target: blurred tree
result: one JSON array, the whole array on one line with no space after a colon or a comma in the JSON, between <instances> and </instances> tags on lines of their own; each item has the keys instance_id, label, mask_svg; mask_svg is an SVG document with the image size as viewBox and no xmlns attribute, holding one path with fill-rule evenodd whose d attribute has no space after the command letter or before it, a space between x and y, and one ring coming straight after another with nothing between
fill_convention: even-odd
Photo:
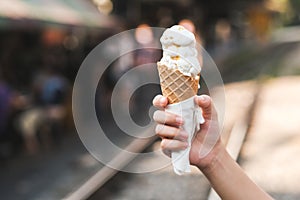
<instances>
[{"instance_id":1,"label":"blurred tree","mask_svg":"<svg viewBox=\"0 0 300 200\"><path fill-rule=\"evenodd\" d=\"M300 0L290 0L291 7L292 9L294 14L293 19L291 23L291 24L295 24L299 25L300 23Z\"/></svg>"}]
</instances>

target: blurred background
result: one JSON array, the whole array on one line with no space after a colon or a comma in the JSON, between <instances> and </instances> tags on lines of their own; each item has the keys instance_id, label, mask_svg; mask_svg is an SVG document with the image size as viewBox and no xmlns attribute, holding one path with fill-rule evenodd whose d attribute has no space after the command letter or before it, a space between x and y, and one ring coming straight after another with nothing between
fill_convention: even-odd
<instances>
[{"instance_id":1,"label":"blurred background","mask_svg":"<svg viewBox=\"0 0 300 200\"><path fill-rule=\"evenodd\" d=\"M297 158L300 152L300 0L209 0L14 0L0 0L0 194L2 199L61 199L71 197L77 199L208 199L210 188L202 173L196 172L180 178L174 175L170 167L157 172L140 175L110 171L98 173L105 167L89 155L80 141L75 129L72 116L72 87L79 67L90 51L107 38L128 29L139 28L134 38L125 38L109 50L115 51L131 43L142 45L159 42L153 40L150 27L168 27L179 23L194 32L198 41L208 52L216 62L225 84L226 107L225 120L222 136L229 149L237 152L238 161L254 181L261 186L274 197L280 199L300 199L300 191L297 181L300 177L300 163ZM99 120L112 138L123 147L132 141L122 135L113 120L110 108L111 92L119 78L127 71L138 65L157 62L161 56L161 51L147 49L132 52L111 64L99 82L96 97L96 108ZM146 124L150 121L148 116L140 115L142 110L148 112L153 97L161 91L158 86L144 86L132 97L132 117L140 124ZM138 151L150 151L159 145L156 139L152 139L145 143L139 145ZM136 161L147 166L159 159ZM208 93L204 86L199 93ZM97 175L93 183L88 181ZM89 184L87 189L82 187L85 183Z\"/></svg>"}]
</instances>

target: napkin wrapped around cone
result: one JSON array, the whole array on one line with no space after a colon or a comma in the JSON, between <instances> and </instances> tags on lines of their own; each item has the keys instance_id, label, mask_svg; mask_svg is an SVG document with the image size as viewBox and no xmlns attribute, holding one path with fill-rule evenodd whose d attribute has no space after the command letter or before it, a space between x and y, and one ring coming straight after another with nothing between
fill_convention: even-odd
<instances>
[{"instance_id":1,"label":"napkin wrapped around cone","mask_svg":"<svg viewBox=\"0 0 300 200\"><path fill-rule=\"evenodd\" d=\"M168 69L168 67L158 61L157 65L160 78L160 82L161 88L163 94L168 100L169 104L165 111L176 114L180 116L184 119L184 124L180 128L186 131L189 135L188 140L189 145L187 149L178 151L174 151L171 155L174 172L179 175L181 175L187 172L190 172L190 168L189 155L191 143L195 132L200 130L200 123L204 123L201 110L198 106L194 101L194 98L197 93L199 83L199 79L184 75L179 70Z\"/></svg>"}]
</instances>

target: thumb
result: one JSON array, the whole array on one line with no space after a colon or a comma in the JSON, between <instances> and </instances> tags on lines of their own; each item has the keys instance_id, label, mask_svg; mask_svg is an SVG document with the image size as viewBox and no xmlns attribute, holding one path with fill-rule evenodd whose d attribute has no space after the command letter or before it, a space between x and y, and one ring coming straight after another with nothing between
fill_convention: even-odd
<instances>
[{"instance_id":1,"label":"thumb","mask_svg":"<svg viewBox=\"0 0 300 200\"><path fill-rule=\"evenodd\" d=\"M200 95L202 96L197 96L195 97L195 101L199 107L201 107L203 112L202 114L204 118L207 122L207 120L215 119L217 118L217 114L215 108L211 99L208 95Z\"/></svg>"},{"instance_id":2,"label":"thumb","mask_svg":"<svg viewBox=\"0 0 300 200\"><path fill-rule=\"evenodd\" d=\"M201 145L202 145L199 151L199 158L203 158L209 154L213 149L219 140L220 138L220 132L217 114L213 103L211 98L207 95L203 95L195 97L195 102L201 107L203 112L202 114L205 120L205 123L201 125L201 127L200 131L204 131L202 132L206 134L197 134L200 136L197 138L201 138Z\"/></svg>"}]
</instances>

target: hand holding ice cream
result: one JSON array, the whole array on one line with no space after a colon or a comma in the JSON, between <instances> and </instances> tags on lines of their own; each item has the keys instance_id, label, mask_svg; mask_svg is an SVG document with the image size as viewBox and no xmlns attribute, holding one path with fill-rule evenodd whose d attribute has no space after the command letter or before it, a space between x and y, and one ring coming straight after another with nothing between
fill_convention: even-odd
<instances>
[{"instance_id":1,"label":"hand holding ice cream","mask_svg":"<svg viewBox=\"0 0 300 200\"><path fill-rule=\"evenodd\" d=\"M175 173L180 174L190 171L190 163L198 167L208 179L215 190L219 194L222 199L254 199L269 200L273 199L253 182L249 178L232 158L226 150L220 139L218 118L210 97L204 95L196 97L195 83L199 80L199 73L201 68L196 59L197 55L193 43L194 40L191 34L179 26L174 26L166 30L161 39L164 52L163 57L158 64L161 86L164 97L160 95L156 96L153 101L153 105L161 109L155 112L153 118L158 124L156 128L156 134L162 138L161 146L164 152L171 152L172 163ZM203 118L199 108L201 106L203 113ZM182 37L180 33L185 33L186 37ZM200 123L203 123L200 130Z\"/></svg>"},{"instance_id":2,"label":"hand holding ice cream","mask_svg":"<svg viewBox=\"0 0 300 200\"><path fill-rule=\"evenodd\" d=\"M200 123L204 122L201 112L197 104L195 104L193 97L197 94L200 76L201 67L197 58L196 41L194 35L183 27L176 25L166 30L163 34L160 40L162 44L163 52L163 58L157 63L160 79L160 83L163 96L167 98L170 105L166 107L166 111L180 116L185 118L185 123L179 127L188 134L187 143L189 147L191 144L194 133L200 129ZM190 147L187 148L188 149L175 151L172 152L172 161L175 173L182 174L190 171L189 155Z\"/></svg>"}]
</instances>

